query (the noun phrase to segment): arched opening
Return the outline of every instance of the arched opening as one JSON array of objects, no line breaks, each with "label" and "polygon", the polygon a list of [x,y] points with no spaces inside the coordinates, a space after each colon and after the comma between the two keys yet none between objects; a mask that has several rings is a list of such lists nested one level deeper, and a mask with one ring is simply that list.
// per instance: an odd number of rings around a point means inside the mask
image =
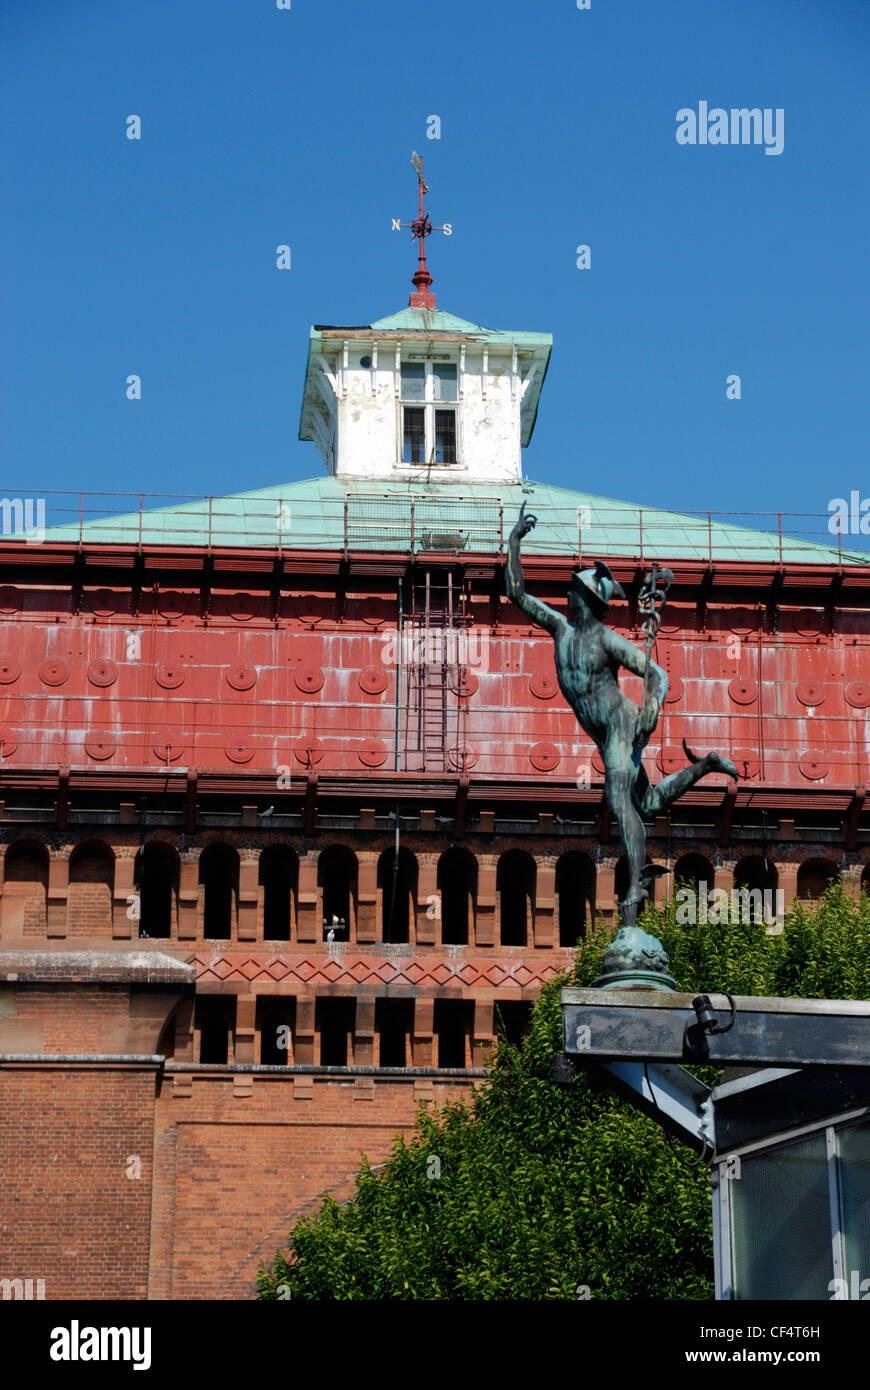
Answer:
[{"label": "arched opening", "polygon": [[256,1026],[260,1040],[260,1065],[290,1066],[294,1061],[294,1044],[296,1009],[296,999],[291,997],[266,997],[258,998],[256,1013]]},{"label": "arched opening", "polygon": [[497,888],[500,910],[500,941],[502,945],[527,946],[533,935],[536,876],[536,867],[533,858],[523,851],[513,850],[501,856],[497,869]]},{"label": "arched opening", "polygon": [[70,858],[67,919],[68,935],[89,936],[99,935],[112,936],[112,901],[114,881],[114,854],[108,846],[99,841],[86,841],[75,847]]},{"label": "arched opening", "polygon": [[392,848],[381,855],[378,863],[377,878],[381,910],[382,940],[386,943],[406,943],[415,939],[415,913],[418,879],[418,869],[416,857],[407,849],[400,849],[397,858]]},{"label": "arched opening", "polygon": [[149,938],[169,938],[176,934],[180,866],[177,852],[170,846],[160,842],[149,842],[137,854],[134,869],[134,884],[139,900],[139,936]]},{"label": "arched opening", "polygon": [[474,928],[477,893],[477,861],[471,853],[462,848],[452,848],[441,855],[437,868],[437,887],[439,896],[441,916],[441,938],[443,944],[464,945],[474,941]]},{"label": "arched opening", "polygon": [[264,940],[291,940],[295,932],[296,899],[298,880],[298,858],[289,846],[277,844],[266,848],[259,857],[258,879],[262,913]]},{"label": "arched opening", "polygon": [[690,853],[679,857],[676,861],[673,871],[673,881],[675,886],[681,884],[694,890],[695,894],[702,890],[701,885],[706,885],[705,891],[709,894],[715,886],[715,871],[711,862],[701,854]]},{"label": "arched opening", "polygon": [[[715,884],[715,871],[711,862],[703,855],[696,853],[686,853],[675,861],[671,881],[671,890],[677,904],[678,921],[705,922]],[[663,878],[663,883],[667,884],[668,880]]]},{"label": "arched opening", "polygon": [[196,999],[195,1012],[195,1054],[199,1062],[222,1065],[234,1061],[234,1037],[236,1017],[236,996],[201,996]]},{"label": "arched opening", "polygon": [[334,845],[324,850],[318,858],[318,884],[321,894],[323,933],[324,940],[332,930],[334,940],[347,941],[354,939],[358,874],[358,862],[355,854],[344,846]]},{"label": "arched opening", "polygon": [[769,924],[777,919],[778,913],[777,893],[778,885],[778,874],[775,864],[760,854],[742,859],[735,867],[733,876],[734,888],[741,898],[746,897],[748,914],[751,921]]},{"label": "arched opening", "polygon": [[411,1065],[411,1042],[413,1029],[414,1003],[412,999],[377,999],[375,1006],[375,1030],[377,1042],[377,1065],[381,1067],[403,1067]]},{"label": "arched opening", "polygon": [[861,890],[870,897],[870,863],[868,863],[863,870],[860,883]]},{"label": "arched opening", "polygon": [[46,936],[46,905],[49,865],[48,849],[37,841],[15,841],[7,850],[4,865],[4,888],[0,908],[0,920],[4,934],[13,936],[17,935]]},{"label": "arched opening", "polygon": [[203,938],[217,940],[232,940],[237,920],[239,877],[239,856],[232,846],[220,843],[212,843],[204,849],[199,859],[199,881],[201,888]]},{"label": "arched opening", "polygon": [[323,1066],[344,1066],[353,1065],[353,1042],[355,1025],[356,1001],[353,997],[317,997],[315,1007],[315,1023],[316,1035],[319,1041],[319,1064]]},{"label": "arched opening", "polygon": [[531,1026],[532,1004],[527,1001],[503,1001],[497,1000],[494,1007],[494,1021],[496,1034],[503,1037],[513,1046],[519,1047],[523,1039],[529,1031]]},{"label": "arched opening", "polygon": [[557,863],[555,880],[558,917],[558,939],[561,946],[574,947],[579,939],[583,937],[594,919],[595,893],[595,866],[589,856],[579,851],[571,851],[560,856]]},{"label": "arched opening", "polygon": [[434,1020],[433,1025],[437,1050],[437,1067],[442,1068],[464,1068],[470,1065],[471,1056],[474,1006],[472,1001],[445,999],[436,999],[434,1005]]},{"label": "arched opening", "polygon": [[825,889],[838,877],[838,869],[831,861],[819,858],[807,861],[798,868],[796,897],[801,901],[811,905],[817,904]]}]

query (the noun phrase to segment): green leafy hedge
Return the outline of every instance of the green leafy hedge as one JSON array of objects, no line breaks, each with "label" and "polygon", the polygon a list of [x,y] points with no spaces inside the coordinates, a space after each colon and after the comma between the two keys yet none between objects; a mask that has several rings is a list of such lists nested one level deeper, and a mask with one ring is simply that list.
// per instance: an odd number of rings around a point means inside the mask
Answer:
[{"label": "green leafy hedge", "polygon": [[[302,1219],[288,1237],[288,1251],[257,1275],[259,1299],[707,1299],[713,1297],[709,1174],[682,1145],[668,1140],[659,1127],[616,1097],[595,1090],[582,1074],[564,1088],[552,1083],[552,1056],[561,1049],[559,991],[564,984],[588,985],[601,972],[603,952],[614,930],[598,928],[579,944],[574,970],[546,985],[533,1012],[530,1032],[518,1049],[500,1038],[489,1076],[471,1097],[428,1111],[421,1107],[413,1135],[397,1137],[389,1162],[375,1174],[363,1161],[352,1200],[342,1206],[327,1197],[317,1215]],[[641,924],[664,942],[679,990],[801,997],[870,998],[870,900],[852,900],[836,882],[813,912],[797,905],[778,936],[755,924],[679,925],[673,904],[645,911]]]}]

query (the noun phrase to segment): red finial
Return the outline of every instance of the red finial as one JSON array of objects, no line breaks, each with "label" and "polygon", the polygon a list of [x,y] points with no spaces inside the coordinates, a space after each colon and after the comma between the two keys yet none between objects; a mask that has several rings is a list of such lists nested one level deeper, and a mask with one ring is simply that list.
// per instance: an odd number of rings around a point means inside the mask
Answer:
[{"label": "red finial", "polygon": [[409,300],[410,308],[436,309],[435,295],[431,292],[432,278],[426,263],[425,246],[425,239],[433,230],[442,231],[447,235],[452,235],[452,225],[448,223],[438,227],[433,227],[427,210],[424,210],[424,194],[428,194],[429,188],[423,177],[422,161],[419,155],[414,151],[411,162],[418,176],[419,208],[417,217],[410,225],[393,218],[392,226],[394,230],[408,226],[412,232],[412,237],[419,242],[418,268],[411,280],[416,287]]}]

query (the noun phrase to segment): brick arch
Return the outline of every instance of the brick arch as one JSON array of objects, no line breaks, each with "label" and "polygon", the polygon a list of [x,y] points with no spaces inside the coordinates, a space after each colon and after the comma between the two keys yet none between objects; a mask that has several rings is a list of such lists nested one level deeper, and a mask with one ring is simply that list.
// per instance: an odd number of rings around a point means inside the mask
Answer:
[{"label": "brick arch", "polygon": [[499,940],[501,945],[530,946],[534,940],[534,924],[537,872],[537,867],[534,857],[525,849],[508,849],[499,858],[496,879],[496,885],[499,913]]},{"label": "brick arch", "polygon": [[475,930],[479,876],[479,864],[474,854],[465,847],[453,846],[438,857],[436,881],[441,913],[441,939],[443,944],[458,945],[474,944],[476,936]]},{"label": "brick arch", "polygon": [[796,895],[799,900],[811,904],[817,903],[824,889],[839,876],[839,868],[832,860],[820,856],[801,861],[797,873],[797,888]]},{"label": "brick arch", "polygon": [[299,858],[295,850],[285,842],[275,841],[261,850],[258,861],[258,914],[263,920],[263,940],[279,940],[288,941],[296,939],[296,924],[299,877]]},{"label": "brick arch", "polygon": [[3,897],[0,901],[0,928],[4,935],[45,937],[47,928],[46,907],[50,857],[48,846],[38,838],[29,835],[17,838],[5,848]]},{"label": "brick arch", "polygon": [[379,932],[381,941],[399,944],[416,941],[416,907],[419,879],[419,867],[417,856],[409,849],[401,846],[397,858],[393,846],[383,851],[378,860],[377,871]]},{"label": "brick arch", "polygon": [[[317,940],[323,940],[328,930],[335,930],[337,940],[352,941],[357,940],[357,925],[360,890],[360,859],[352,848],[341,842],[334,842],[319,851],[317,862],[318,908]],[[373,871],[374,865],[370,859],[367,866]]]},{"label": "brick arch", "polygon": [[69,859],[69,877],[67,901],[67,936],[112,936],[112,913],[116,858],[113,848],[102,838],[86,838],[72,846]]},{"label": "brick arch", "polygon": [[594,921],[596,894],[596,866],[591,856],[583,851],[566,851],[556,860],[555,890],[558,942],[560,946],[574,947],[579,937],[584,937]]},{"label": "brick arch", "polygon": [[739,889],[762,889],[777,890],[779,876],[776,864],[761,854],[744,857],[734,865],[733,874],[734,888]]},{"label": "brick arch", "polygon": [[715,880],[715,869],[713,863],[703,854],[696,852],[689,852],[678,857],[674,864],[672,879],[675,889],[679,882],[693,889],[697,893],[700,883],[706,883],[708,892],[713,889]]},{"label": "brick arch", "polygon": [[181,861],[176,847],[164,840],[149,837],[136,854],[133,873],[133,885],[139,901],[139,935],[148,938],[172,938],[178,935],[178,908]]},{"label": "brick arch", "polygon": [[47,856],[51,857],[53,853],[57,854],[51,838],[38,829],[29,829],[24,833],[15,835],[0,846],[0,858],[4,857],[12,849],[17,845],[27,843],[44,850]]},{"label": "brick arch", "polygon": [[203,939],[230,940],[237,937],[240,866],[240,858],[236,846],[221,838],[214,838],[204,845],[198,859],[198,878],[199,882],[198,901],[198,932]]}]

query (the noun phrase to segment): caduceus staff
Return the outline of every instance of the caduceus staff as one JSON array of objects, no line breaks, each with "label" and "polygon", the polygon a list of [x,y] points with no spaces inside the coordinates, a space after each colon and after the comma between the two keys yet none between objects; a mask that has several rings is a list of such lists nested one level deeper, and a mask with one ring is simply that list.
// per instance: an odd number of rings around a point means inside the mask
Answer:
[{"label": "caduceus staff", "polygon": [[[640,625],[646,634],[645,663],[641,709],[645,707],[647,699],[651,666],[652,651],[661,625],[663,610],[667,597],[667,592],[676,577],[668,567],[659,567],[658,562],[654,562],[651,572],[647,575],[638,595],[638,608],[644,619]],[[636,731],[634,741],[636,746],[643,738],[642,732]]]}]

